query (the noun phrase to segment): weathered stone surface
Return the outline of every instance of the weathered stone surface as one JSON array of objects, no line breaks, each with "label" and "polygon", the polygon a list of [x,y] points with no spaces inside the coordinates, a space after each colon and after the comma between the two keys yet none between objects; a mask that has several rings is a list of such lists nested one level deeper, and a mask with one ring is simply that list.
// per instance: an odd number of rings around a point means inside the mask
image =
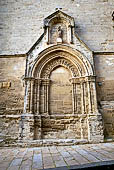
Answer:
[{"label": "weathered stone surface", "polygon": [[1,26],[0,28],[1,32],[0,39],[0,48],[1,46],[0,53],[3,54],[9,54],[26,53],[36,41],[39,36],[43,33],[43,24],[42,20],[49,15],[55,11],[55,8],[61,7],[64,12],[70,15],[75,18],[76,26],[76,32],[79,36],[89,47],[93,51],[113,51],[114,42],[113,37],[113,28],[114,24],[112,20],[112,14],[113,10],[114,2],[113,0],[107,1],[99,0],[101,1],[95,0],[93,1],[89,0],[85,1],[85,0],[78,1],[66,0],[60,0],[56,1],[54,0],[50,0],[50,4],[44,0],[37,1],[33,0],[26,2],[22,0],[18,1],[12,0],[10,3],[9,0],[1,0],[0,3],[1,8],[0,9],[0,22]]},{"label": "weathered stone surface", "polygon": [[[14,142],[18,139],[61,139],[80,139],[89,140],[89,142],[98,142],[103,141],[102,119],[98,112],[97,107],[96,91],[94,73],[94,63],[95,65],[98,105],[103,118],[104,132],[105,137],[110,138],[114,138],[114,92],[114,76],[114,57],[113,53],[94,53],[94,62],[92,52],[93,51],[113,51],[113,41],[112,36],[113,23],[110,17],[113,2],[88,2],[84,3],[80,2],[77,4],[66,1],[66,5],[63,9],[65,12],[69,4],[73,6],[72,13],[68,7],[68,12],[72,17],[59,13],[58,19],[56,19],[50,24],[49,20],[54,14],[46,18],[44,24],[45,25],[44,29],[45,33],[26,55],[5,56],[1,56],[0,61],[0,132],[0,140],[2,144],[4,143],[9,144]],[[6,21],[12,16],[12,23],[15,23],[15,30],[12,35],[5,44],[1,46],[1,54],[22,53],[29,50],[30,45],[39,37],[35,38],[38,30],[37,36],[42,33],[41,29],[38,29],[42,24],[41,20],[50,13],[47,11],[58,3],[56,2],[50,1],[51,5],[46,7],[45,14],[43,10],[35,12],[33,17],[41,18],[33,22],[29,16],[29,22],[32,21],[29,27],[22,29],[23,27],[19,18],[14,19],[16,11],[27,12],[29,7],[32,7],[31,12],[36,10],[37,7],[42,8],[43,0],[35,8],[35,2],[28,4],[27,2],[23,4],[23,9],[17,9],[14,7],[16,2],[12,1],[12,9],[7,0],[6,2],[1,1],[1,6],[0,15],[3,19],[7,15],[7,11],[4,11],[5,7],[9,10],[10,17],[7,17]],[[11,23],[8,29],[5,25],[0,36],[2,37],[6,30],[8,36],[11,29]],[[88,47],[73,33],[75,32],[87,43]],[[21,18],[27,20],[27,13],[22,14],[20,13]],[[97,7],[102,7],[100,18],[98,17],[99,13]],[[87,13],[83,16],[79,9],[83,9]],[[74,30],[73,20],[73,15],[76,23],[76,27]],[[62,31],[60,36],[57,31],[60,26]],[[28,29],[30,31],[28,36],[25,36]],[[19,8],[22,4],[17,2]],[[104,7],[108,8],[105,13]],[[76,8],[77,14],[73,13]],[[96,28],[95,23],[100,25]],[[108,23],[107,27],[103,26]],[[23,112],[23,104],[24,106],[24,115]],[[94,13],[94,17],[90,15]],[[1,42],[4,42],[1,37]],[[96,4],[95,8],[92,7]],[[67,24],[71,21],[70,25]],[[17,39],[16,43],[13,42]],[[61,2],[63,5],[63,0]],[[89,46],[91,50],[88,49]]]},{"label": "weathered stone surface", "polygon": [[114,68],[114,54],[110,54],[106,55],[107,54],[103,55],[96,55],[94,56],[95,66],[96,75],[97,75],[96,79],[98,104],[98,106],[101,112],[103,117],[104,129],[104,134],[106,138],[114,138],[114,103]]},{"label": "weathered stone surface", "polygon": [[20,116],[23,112],[24,100],[24,84],[23,79],[22,79],[25,72],[25,63],[26,59],[21,57],[22,58],[17,58],[19,57],[15,58],[0,58],[0,73],[1,71],[0,78],[0,120],[0,139],[2,139],[8,143],[13,142],[18,139],[19,134],[19,130]]},{"label": "weathered stone surface", "polygon": [[[107,143],[103,144],[92,144],[86,145],[88,144],[77,146],[51,146],[39,147],[27,148],[29,147],[23,148],[1,148],[0,157],[0,168],[3,170],[7,169],[10,170],[14,169],[17,170],[37,170],[60,167],[61,169],[65,168],[66,169],[73,169],[72,165],[75,165],[75,169],[83,168],[85,167],[86,169],[91,166],[92,167],[91,163],[95,163],[97,164],[92,164],[95,166],[94,167],[104,163],[109,165],[110,164],[114,164],[114,153],[113,151],[114,147],[114,143]],[[102,162],[104,161],[109,161],[107,162]],[[66,166],[67,167],[62,167],[62,166]],[[81,166],[79,165],[83,165],[83,167]]]},{"label": "weathered stone surface", "polygon": [[[75,24],[73,18],[59,10],[56,11],[56,12],[44,19],[44,33],[36,44],[29,52],[27,56],[25,80],[25,90],[24,113],[22,116],[21,122],[24,126],[20,126],[20,133],[21,140],[40,139],[72,139],[70,138],[79,139],[88,139],[89,142],[103,142],[103,133],[102,118],[99,119],[100,114],[97,108],[97,103],[94,71],[93,58],[92,52],[75,34],[74,26]],[[66,121],[67,119],[70,121],[65,124],[61,120]],[[62,40],[58,42],[58,38]],[[65,32],[65,27],[67,28]]]}]

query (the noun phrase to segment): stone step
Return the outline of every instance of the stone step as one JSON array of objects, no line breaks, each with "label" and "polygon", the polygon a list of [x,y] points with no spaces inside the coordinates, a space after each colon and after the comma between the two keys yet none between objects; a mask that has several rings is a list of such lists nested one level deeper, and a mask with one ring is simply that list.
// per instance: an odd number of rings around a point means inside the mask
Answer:
[{"label": "stone step", "polygon": [[81,144],[87,144],[88,142],[88,140],[86,139],[42,139],[40,140],[30,140],[18,141],[14,143],[8,144],[4,144],[4,147],[33,147],[48,146],[67,146]]}]

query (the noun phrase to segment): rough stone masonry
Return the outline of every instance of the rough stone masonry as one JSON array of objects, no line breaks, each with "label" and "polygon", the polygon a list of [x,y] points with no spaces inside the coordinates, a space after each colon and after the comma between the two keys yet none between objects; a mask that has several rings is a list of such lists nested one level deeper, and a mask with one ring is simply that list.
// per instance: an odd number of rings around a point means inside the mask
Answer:
[{"label": "rough stone masonry", "polygon": [[[0,140],[2,144],[9,144],[18,140],[49,139],[74,139],[79,140],[85,139],[89,142],[99,142],[107,138],[114,139],[114,53],[114,22],[112,19],[113,8],[114,4],[113,0],[96,0],[92,1],[88,0],[77,1],[79,0],[56,1],[52,0],[48,3],[43,0],[37,1],[31,0],[28,2],[22,1],[15,1],[1,0],[0,5],[0,59]],[[58,37],[58,29],[61,28],[61,36]],[[63,11],[58,11],[59,7],[61,7]]]}]

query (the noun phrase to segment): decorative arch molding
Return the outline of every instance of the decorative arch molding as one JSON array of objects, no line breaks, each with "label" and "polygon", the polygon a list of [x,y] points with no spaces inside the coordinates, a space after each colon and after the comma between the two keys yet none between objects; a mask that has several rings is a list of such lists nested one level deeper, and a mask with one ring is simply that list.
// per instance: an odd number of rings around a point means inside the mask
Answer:
[{"label": "decorative arch molding", "polygon": [[55,45],[53,46],[52,46],[48,48],[41,52],[37,58],[36,59],[34,63],[30,66],[28,73],[28,77],[31,76],[29,77],[34,77],[35,71],[37,66],[45,60],[46,61],[50,60],[50,56],[51,57],[58,54],[58,56],[62,56],[64,58],[68,57],[66,58],[70,60],[71,60],[72,63],[74,63],[74,65],[78,65],[77,67],[81,66],[82,73],[80,73],[80,76],[87,76],[94,75],[93,67],[87,58],[79,51],[70,47],[71,46],[63,45]]},{"label": "decorative arch molding", "polygon": [[[89,126],[91,128],[91,125],[95,122],[93,121],[98,121],[98,115],[101,116],[98,111],[97,106],[96,90],[95,83],[95,78],[93,68],[87,58],[78,51],[73,49],[72,48],[65,45],[56,45],[54,46],[49,48],[41,52],[37,58],[32,65],[29,65],[29,70],[28,75],[25,79],[26,86],[25,105],[24,109],[25,108],[24,112],[27,113],[34,115],[34,123],[35,129],[34,127],[35,132],[33,134],[35,135],[33,135],[35,139],[41,139],[42,137],[42,117],[50,117],[54,115],[50,115],[50,87],[52,83],[52,80],[50,79],[50,75],[54,69],[60,66],[61,66],[68,69],[71,73],[71,77],[69,80],[71,84],[72,88],[72,112],[70,115],[71,117],[71,114],[74,118],[78,116],[81,122],[81,129],[83,125],[83,121],[85,122],[86,120],[86,128]],[[91,130],[86,131],[86,138],[88,135],[88,140],[91,140],[92,131],[93,129],[89,129]],[[84,130],[83,128],[82,136],[84,137]],[[102,133],[102,125],[101,127],[101,132],[95,132],[98,133]],[[102,136],[102,134],[100,139],[101,141]],[[66,116],[68,115],[63,115]],[[84,116],[85,118],[82,117]],[[94,120],[92,119],[95,118]],[[39,131],[37,130],[40,129]],[[88,125],[87,124],[88,121]]]},{"label": "decorative arch molding", "polygon": [[40,77],[42,78],[49,79],[50,77],[51,72],[57,67],[62,66],[68,69],[71,73],[72,77],[79,77],[80,75],[79,76],[79,71],[75,65],[74,65],[68,60],[64,58],[57,56],[56,58],[47,63],[46,64],[41,71],[41,73]]},{"label": "decorative arch molding", "polygon": [[[24,113],[21,118],[22,120],[22,126],[20,129],[20,135],[21,139],[25,140],[32,139],[41,139],[46,138],[45,132],[49,138],[55,134],[55,131],[51,132],[52,129],[57,129],[56,134],[57,132],[57,136],[60,140],[61,134],[67,134],[64,138],[71,138],[71,131],[74,138],[86,139],[90,142],[103,142],[103,132],[102,119],[101,115],[98,111],[97,106],[97,102],[95,80],[93,58],[92,53],[81,40],[74,36],[74,19],[61,11],[57,11],[49,16],[44,20],[44,29],[45,31],[42,37],[36,43],[31,49],[28,54],[26,66],[25,77],[25,94],[24,109]],[[63,112],[58,115],[53,115],[54,111],[50,112],[50,104],[54,99],[50,100],[50,95],[53,98],[57,95],[59,99],[62,99],[58,103],[63,103],[63,110],[66,102],[67,106],[70,103],[67,101],[61,101],[67,94],[65,92],[63,97],[59,97],[63,95],[57,88],[58,91],[55,96],[51,95],[50,94],[50,89],[53,85],[53,81],[50,76],[58,67],[63,67],[70,72],[71,77],[67,76],[69,85],[70,101],[71,113]],[[73,122],[71,121],[75,122],[72,129],[72,125],[67,122]],[[50,123],[47,123],[49,127],[44,127],[47,121]],[[63,30],[58,29],[61,24]],[[57,111],[60,112],[58,107],[56,107]],[[58,127],[58,118],[60,123]],[[65,35],[62,35],[62,30]],[[64,37],[66,36],[66,42],[64,38]],[[50,128],[49,132],[46,131]]]}]

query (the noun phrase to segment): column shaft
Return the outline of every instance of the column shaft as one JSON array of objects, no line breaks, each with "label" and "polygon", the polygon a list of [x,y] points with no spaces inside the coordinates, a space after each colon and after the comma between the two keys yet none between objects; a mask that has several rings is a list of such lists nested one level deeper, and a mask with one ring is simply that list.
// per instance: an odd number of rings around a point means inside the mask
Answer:
[{"label": "column shaft", "polygon": [[34,91],[34,87],[33,89],[34,83],[34,82],[35,81],[31,80],[31,91],[30,104],[30,111],[32,114],[34,110],[33,109],[34,105],[33,102],[34,98],[33,100],[34,93],[33,95]]},{"label": "column shaft", "polygon": [[38,80],[37,87],[37,112],[38,116],[40,112],[40,102],[39,104],[40,100],[40,82]]},{"label": "column shaft", "polygon": [[49,111],[49,85],[47,83],[47,114]]},{"label": "column shaft", "polygon": [[75,112],[75,102],[74,97],[75,99],[74,92],[74,82],[72,85],[72,101],[73,111],[73,115]]},{"label": "column shaft", "polygon": [[81,85],[81,99],[82,103],[81,101],[82,105],[82,114],[84,114],[85,110],[84,97],[84,86],[82,82]]},{"label": "column shaft", "polygon": [[43,95],[44,93],[43,98],[44,98],[43,101],[44,109],[44,113],[48,113],[49,111],[49,81],[51,80],[47,79],[44,79],[42,83],[43,87]]},{"label": "column shaft", "polygon": [[91,94],[90,81],[87,82],[88,93],[88,97],[89,109],[89,113],[93,112],[92,111],[92,105],[91,98]]}]

